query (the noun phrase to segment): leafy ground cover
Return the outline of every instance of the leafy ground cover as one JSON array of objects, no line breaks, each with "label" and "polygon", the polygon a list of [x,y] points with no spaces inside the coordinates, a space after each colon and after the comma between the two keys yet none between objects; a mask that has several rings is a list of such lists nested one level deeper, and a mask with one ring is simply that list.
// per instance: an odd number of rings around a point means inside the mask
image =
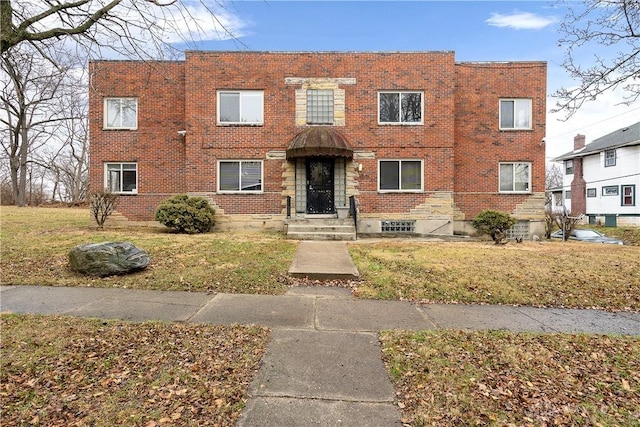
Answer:
[{"label": "leafy ground cover", "polygon": [[153,323],[149,322],[140,324],[53,316],[3,315],[0,319],[2,330],[2,344],[0,348],[0,402],[2,406],[2,425],[69,426],[73,425],[114,426],[120,425],[152,427],[164,425],[181,426],[229,426],[235,423],[247,399],[247,390],[266,347],[270,331],[261,327]]},{"label": "leafy ground cover", "polygon": [[[163,227],[133,225],[125,226],[108,226],[101,232],[92,221],[87,209],[47,208],[21,208],[2,206],[0,236],[3,242],[0,252],[0,265],[3,271],[2,284],[112,287],[144,289],[205,291],[240,293],[280,294],[287,290],[282,278],[286,274],[293,259],[297,245],[274,233],[211,233],[192,235],[170,233]],[[151,261],[147,269],[137,274],[104,278],[90,278],[68,270],[68,251],[76,245],[104,241],[128,241],[149,252]]]},{"label": "leafy ground cover", "polygon": [[518,244],[496,245],[485,242],[470,242],[378,241],[369,243],[364,240],[349,246],[350,253],[363,278],[356,291],[358,297],[409,300],[428,302],[484,303],[583,308],[599,308],[613,310],[640,310],[640,247],[573,242],[529,242]]},{"label": "leafy ground cover", "polygon": [[519,334],[495,331],[487,332],[438,331],[420,332],[395,332],[382,333],[383,358],[397,389],[397,403],[402,410],[406,426],[449,426],[462,425],[529,426],[573,425],[606,426],[640,426],[640,338],[587,335]]}]

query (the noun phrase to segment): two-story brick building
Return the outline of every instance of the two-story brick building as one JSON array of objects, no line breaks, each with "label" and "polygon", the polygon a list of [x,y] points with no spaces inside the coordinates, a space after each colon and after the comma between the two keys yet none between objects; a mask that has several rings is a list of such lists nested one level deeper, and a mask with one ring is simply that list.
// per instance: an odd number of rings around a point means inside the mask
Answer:
[{"label": "two-story brick building", "polygon": [[482,209],[504,210],[517,217],[524,232],[539,232],[544,214],[545,152],[541,141],[545,135],[546,97],[546,62],[456,62],[454,52],[222,52],[188,51],[183,61],[91,61],[90,66],[90,188],[106,188],[121,195],[117,211],[130,220],[152,220],[158,203],[174,194],[185,193],[207,197],[217,210],[218,227],[260,227],[284,229],[286,222],[303,217],[309,220],[337,215],[353,195],[358,205],[358,232],[367,234],[406,231],[422,234],[447,234],[473,232],[467,223]]}]

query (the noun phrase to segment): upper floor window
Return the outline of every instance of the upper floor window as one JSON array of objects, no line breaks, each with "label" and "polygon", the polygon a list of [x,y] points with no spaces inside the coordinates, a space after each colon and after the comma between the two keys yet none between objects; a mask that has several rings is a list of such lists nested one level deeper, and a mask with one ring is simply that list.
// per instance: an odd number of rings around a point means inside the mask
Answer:
[{"label": "upper floor window", "polygon": [[330,125],[334,123],[334,91],[329,89],[307,89],[307,124],[326,124]]},{"label": "upper floor window", "polygon": [[138,177],[137,168],[137,163],[105,163],[105,189],[113,193],[123,193],[136,194],[138,185],[137,184]]},{"label": "upper floor window", "polygon": [[605,167],[615,166],[616,164],[616,152],[615,148],[610,150],[606,150],[605,153]]},{"label": "upper floor window", "polygon": [[621,198],[622,196],[621,205],[624,206],[635,206],[635,185],[622,185],[621,188],[621,193],[622,191]]},{"label": "upper floor window", "polygon": [[254,160],[221,160],[218,164],[218,188],[220,192],[260,192],[263,190],[262,185],[262,161]]},{"label": "upper floor window", "polygon": [[138,103],[137,98],[104,98],[104,129],[137,129]]},{"label": "upper floor window", "polygon": [[259,125],[263,124],[263,91],[250,90],[234,91],[228,91],[218,91],[218,123],[223,124],[236,124]]},{"label": "upper floor window", "polygon": [[422,191],[422,160],[379,160],[379,190],[384,191]]},{"label": "upper floor window", "polygon": [[565,173],[566,175],[570,175],[573,174],[573,167],[574,167],[572,159],[565,161]]},{"label": "upper floor window", "polygon": [[501,193],[514,192],[531,192],[531,163],[525,162],[515,162],[511,163],[499,163],[499,190]]},{"label": "upper floor window", "polygon": [[531,129],[532,115],[532,103],[531,99],[500,99],[500,129]]},{"label": "upper floor window", "polygon": [[398,92],[384,91],[386,92],[379,92],[378,104],[379,108],[379,124],[421,124],[423,121],[423,96],[422,92],[404,92],[406,91]]}]

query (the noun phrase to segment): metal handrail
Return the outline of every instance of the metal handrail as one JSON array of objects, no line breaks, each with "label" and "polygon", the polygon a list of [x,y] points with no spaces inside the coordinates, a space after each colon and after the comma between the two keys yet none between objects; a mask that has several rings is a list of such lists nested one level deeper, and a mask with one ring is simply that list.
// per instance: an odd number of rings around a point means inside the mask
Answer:
[{"label": "metal handrail", "polygon": [[357,239],[358,232],[357,217],[357,211],[358,211],[356,198],[353,195],[349,197],[349,212],[353,219],[354,223],[355,232],[356,236],[356,241]]}]

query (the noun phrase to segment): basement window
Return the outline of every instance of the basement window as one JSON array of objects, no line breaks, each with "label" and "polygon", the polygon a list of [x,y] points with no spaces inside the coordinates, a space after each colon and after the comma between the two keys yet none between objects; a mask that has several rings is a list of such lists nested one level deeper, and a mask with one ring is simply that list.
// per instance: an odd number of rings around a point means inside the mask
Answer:
[{"label": "basement window", "polygon": [[415,233],[415,220],[386,220],[381,222],[381,232],[400,233]]}]

